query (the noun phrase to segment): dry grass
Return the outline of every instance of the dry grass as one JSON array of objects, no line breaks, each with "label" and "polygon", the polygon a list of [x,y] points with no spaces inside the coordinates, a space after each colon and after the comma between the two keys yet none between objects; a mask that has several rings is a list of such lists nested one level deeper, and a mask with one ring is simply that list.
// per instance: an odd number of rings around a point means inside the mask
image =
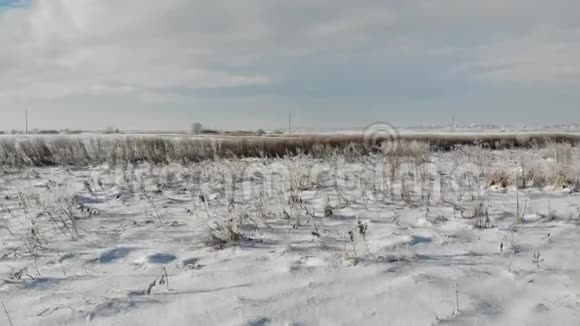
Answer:
[{"label": "dry grass", "polygon": [[90,138],[68,137],[45,138],[41,137],[29,139],[11,138],[0,139],[0,164],[14,166],[84,165],[91,164],[129,162],[133,163],[146,162],[161,164],[172,162],[197,162],[218,157],[279,157],[303,154],[310,154],[316,157],[325,157],[331,152],[336,150],[358,156],[381,151],[386,155],[410,158],[418,161],[425,160],[430,151],[449,151],[461,146],[476,145],[483,148],[498,149],[517,147],[530,147],[550,145],[549,155],[553,155],[557,161],[567,161],[570,144],[576,144],[580,138],[574,135],[513,135],[448,135],[425,134],[421,135],[403,135],[399,140],[375,139],[369,144],[362,135],[314,135],[259,137],[228,137],[222,136],[197,138],[179,137],[118,137],[114,138],[102,137]]},{"label": "dry grass", "polygon": [[553,159],[557,164],[569,164],[572,160],[572,144],[568,143],[555,143],[551,142],[546,145],[544,151],[544,157]]},{"label": "dry grass", "polygon": [[498,186],[502,188],[504,188],[512,184],[512,178],[506,170],[502,169],[498,169],[491,174],[489,182],[490,186]]},{"label": "dry grass", "polygon": [[560,164],[555,165],[557,166],[553,169],[552,169],[548,176],[548,182],[552,185],[556,187],[565,188],[572,188],[577,189],[579,185],[579,181],[580,179],[576,171],[569,165]]},{"label": "dry grass", "polygon": [[535,166],[531,167],[525,172],[524,177],[525,184],[523,185],[526,187],[542,187],[548,184],[548,177],[545,172],[544,170],[539,167]]}]

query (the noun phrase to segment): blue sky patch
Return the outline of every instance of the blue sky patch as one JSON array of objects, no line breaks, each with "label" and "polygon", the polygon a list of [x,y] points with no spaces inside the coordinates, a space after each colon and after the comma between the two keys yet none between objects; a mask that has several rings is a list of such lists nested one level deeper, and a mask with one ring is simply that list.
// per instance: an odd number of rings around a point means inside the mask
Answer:
[{"label": "blue sky patch", "polygon": [[25,7],[30,5],[32,0],[0,0],[0,10],[4,9],[13,8]]}]

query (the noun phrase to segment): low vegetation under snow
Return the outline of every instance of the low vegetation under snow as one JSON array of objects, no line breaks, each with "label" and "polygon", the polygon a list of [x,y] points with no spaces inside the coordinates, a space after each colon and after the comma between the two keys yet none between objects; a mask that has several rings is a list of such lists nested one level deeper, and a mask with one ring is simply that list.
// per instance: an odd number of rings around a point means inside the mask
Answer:
[{"label": "low vegetation under snow", "polygon": [[103,159],[97,162],[60,162],[44,166],[17,161],[5,164],[0,176],[0,324],[7,325],[424,325],[574,325],[580,318],[580,250],[576,244],[580,234],[579,151],[570,145],[555,144],[529,149],[490,150],[477,146],[460,146],[445,152],[432,151],[428,145],[415,142],[362,152],[356,146],[337,149],[322,148],[316,153],[241,158],[225,155],[191,162]]}]

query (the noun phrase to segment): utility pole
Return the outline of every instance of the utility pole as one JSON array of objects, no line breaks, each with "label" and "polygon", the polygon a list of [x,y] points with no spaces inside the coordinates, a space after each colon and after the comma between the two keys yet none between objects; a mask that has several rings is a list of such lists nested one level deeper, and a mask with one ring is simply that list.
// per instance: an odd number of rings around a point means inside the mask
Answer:
[{"label": "utility pole", "polygon": [[25,111],[25,134],[28,134],[28,112],[26,108]]},{"label": "utility pole", "polygon": [[455,117],[456,116],[452,115],[451,127],[451,131],[454,131],[455,127]]},{"label": "utility pole", "polygon": [[288,133],[291,133],[292,131],[292,115],[293,114],[289,113],[288,122]]}]

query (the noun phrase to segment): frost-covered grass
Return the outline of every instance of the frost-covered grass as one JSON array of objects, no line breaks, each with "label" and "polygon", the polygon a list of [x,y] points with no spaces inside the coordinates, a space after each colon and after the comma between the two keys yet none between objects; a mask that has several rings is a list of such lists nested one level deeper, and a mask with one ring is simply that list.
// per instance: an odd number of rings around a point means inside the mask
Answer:
[{"label": "frost-covered grass", "polygon": [[[450,151],[436,151],[424,142],[408,142],[401,148],[388,145],[365,152],[355,145],[278,157],[266,155],[243,158],[225,155],[202,160],[136,160],[118,159],[33,167],[26,164],[4,165],[0,178],[0,298],[7,309],[0,309],[0,325],[8,324],[8,314],[14,325],[447,325],[574,325],[580,318],[580,253],[578,246],[580,216],[578,188],[580,150],[559,143],[531,149],[490,150],[477,146],[459,146]],[[69,157],[64,146],[58,155]],[[160,156],[164,148],[153,147]]]}]

